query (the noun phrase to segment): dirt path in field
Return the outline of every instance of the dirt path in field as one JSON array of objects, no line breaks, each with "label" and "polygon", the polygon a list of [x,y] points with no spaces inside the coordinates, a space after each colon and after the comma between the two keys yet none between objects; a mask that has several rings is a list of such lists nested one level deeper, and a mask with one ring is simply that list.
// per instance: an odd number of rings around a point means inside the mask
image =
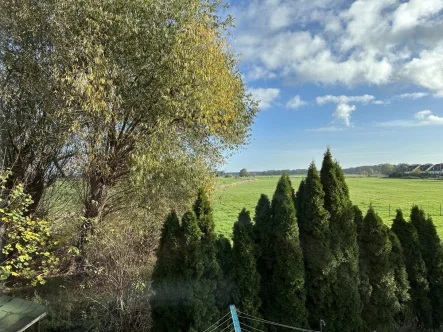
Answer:
[{"label": "dirt path in field", "polygon": [[241,180],[230,184],[226,184],[218,186],[217,185],[217,189],[224,189],[235,186],[239,185],[254,182],[258,180],[256,179],[249,179],[247,180]]}]

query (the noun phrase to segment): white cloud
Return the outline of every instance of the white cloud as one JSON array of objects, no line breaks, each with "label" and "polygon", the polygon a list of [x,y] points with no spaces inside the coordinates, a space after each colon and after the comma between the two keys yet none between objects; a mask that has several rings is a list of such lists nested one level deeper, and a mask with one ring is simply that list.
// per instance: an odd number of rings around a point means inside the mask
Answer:
[{"label": "white cloud", "polygon": [[376,100],[372,102],[373,104],[380,105],[385,105],[390,104],[390,101],[388,100]]},{"label": "white cloud", "polygon": [[280,90],[275,88],[252,88],[247,91],[252,94],[253,98],[258,101],[259,101],[259,107],[264,110],[269,108],[271,107],[274,100],[279,96],[280,92]]},{"label": "white cloud", "polygon": [[430,50],[423,50],[418,58],[414,58],[405,65],[401,73],[404,77],[412,81],[418,85],[429,89],[436,92],[437,96],[443,96],[443,69],[442,65],[443,61],[443,46]]},{"label": "white cloud", "polygon": [[292,109],[297,109],[307,104],[307,102],[303,101],[299,95],[296,95],[287,102],[286,107]]},{"label": "white cloud", "polygon": [[342,131],[345,129],[341,127],[331,126],[327,126],[329,127],[323,127],[311,129],[307,130],[310,132],[335,132]]},{"label": "white cloud", "polygon": [[429,110],[424,110],[422,111],[416,112],[414,116],[416,120],[396,120],[379,123],[377,125],[381,127],[411,127],[428,126],[432,126],[443,125],[443,118],[435,115]]},{"label": "white cloud", "polygon": [[354,105],[342,104],[338,104],[336,110],[334,114],[335,118],[340,120],[344,122],[345,125],[349,127],[351,124],[350,119],[351,121],[351,113],[356,110],[356,106]]},{"label": "white cloud", "polygon": [[371,95],[365,94],[366,95],[356,96],[347,96],[343,95],[339,96],[329,95],[318,97],[316,98],[316,102],[321,105],[321,104],[330,103],[345,104],[354,102],[357,103],[361,103],[366,104],[374,100],[376,98],[375,97]]},{"label": "white cloud", "polygon": [[409,0],[411,1],[400,4],[394,12],[393,15],[393,25],[392,27],[393,31],[405,30],[406,29],[411,29],[419,25],[422,21],[438,12],[443,9],[443,2],[440,0]]},{"label": "white cloud", "polygon": [[428,93],[420,92],[416,92],[412,93],[406,93],[395,96],[395,98],[402,99],[419,99],[425,97],[429,95]]},{"label": "white cloud", "polygon": [[432,112],[429,110],[422,110],[424,111],[420,111],[416,113],[415,114],[415,118],[419,120],[424,120],[428,117],[432,115]]},{"label": "white cloud", "polygon": [[[374,85],[382,85],[392,83],[417,86],[443,97],[443,33],[443,0],[410,0],[406,2],[398,0],[357,0],[350,3],[343,0],[332,1],[322,0],[249,0],[233,6],[233,15],[236,19],[237,30],[233,33],[236,38],[234,45],[237,51],[243,54],[243,60],[251,71],[251,80],[276,76],[290,83],[310,82],[324,84],[339,84],[354,86],[359,84]],[[255,66],[262,68],[259,72]]]},{"label": "white cloud", "polygon": [[271,71],[268,70],[262,66],[253,66],[246,74],[246,78],[245,76],[246,81],[252,81],[257,80],[263,78],[268,79],[275,78],[276,74]]}]

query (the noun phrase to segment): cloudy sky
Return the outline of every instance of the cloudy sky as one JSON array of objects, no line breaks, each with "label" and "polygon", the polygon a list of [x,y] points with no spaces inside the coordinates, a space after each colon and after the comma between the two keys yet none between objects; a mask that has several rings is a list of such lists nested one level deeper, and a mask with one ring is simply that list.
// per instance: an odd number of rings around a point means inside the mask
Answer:
[{"label": "cloudy sky", "polygon": [[232,0],[229,12],[235,19],[235,27],[232,31],[232,43],[236,52],[241,53],[241,70],[249,91],[259,100],[262,111],[258,116],[253,127],[251,144],[231,158],[224,168],[228,171],[237,171],[245,166],[249,170],[306,168],[312,159],[319,163],[327,145],[331,146],[333,154],[344,167],[387,162],[443,162],[443,0],[359,0],[355,1],[329,0]]}]

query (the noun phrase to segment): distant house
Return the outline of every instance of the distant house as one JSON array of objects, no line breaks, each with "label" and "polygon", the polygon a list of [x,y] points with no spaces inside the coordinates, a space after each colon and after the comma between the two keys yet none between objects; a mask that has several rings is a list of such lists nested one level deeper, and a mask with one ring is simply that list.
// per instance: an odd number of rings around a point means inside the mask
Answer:
[{"label": "distant house", "polygon": [[410,174],[416,170],[416,169],[420,167],[420,164],[414,164],[407,166],[407,168],[405,172],[405,174]]},{"label": "distant house", "polygon": [[443,163],[439,163],[441,164],[436,164],[431,167],[428,172],[430,173],[428,174],[443,174]]},{"label": "distant house", "polygon": [[405,172],[403,173],[408,174],[417,173],[417,172],[421,174],[429,174],[438,175],[442,174],[443,176],[443,163],[435,164],[427,163],[425,164],[416,164],[408,165]]}]

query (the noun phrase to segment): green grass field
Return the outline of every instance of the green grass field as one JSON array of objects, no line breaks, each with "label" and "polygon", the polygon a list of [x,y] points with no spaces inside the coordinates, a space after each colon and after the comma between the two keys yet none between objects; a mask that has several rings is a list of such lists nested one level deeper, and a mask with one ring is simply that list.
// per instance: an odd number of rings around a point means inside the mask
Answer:
[{"label": "green grass field", "polygon": [[[443,238],[443,216],[440,216],[440,204],[443,204],[443,181],[431,180],[409,179],[369,178],[347,177],[346,181],[349,187],[352,201],[365,213],[371,202],[377,212],[386,224],[390,225],[395,215],[395,211],[399,208],[403,210],[405,216],[409,216],[411,205],[416,204],[423,208],[427,214],[431,215],[441,238]],[[238,214],[243,207],[251,211],[251,216],[254,216],[255,206],[261,193],[268,195],[271,199],[279,177],[275,176],[269,177],[263,176],[251,181],[232,178],[220,178],[213,199],[214,217],[217,232],[226,236],[231,236],[233,224],[236,220]],[[290,178],[293,186],[296,191],[303,177],[295,176]],[[389,204],[390,206],[390,217],[389,214]]]}]

